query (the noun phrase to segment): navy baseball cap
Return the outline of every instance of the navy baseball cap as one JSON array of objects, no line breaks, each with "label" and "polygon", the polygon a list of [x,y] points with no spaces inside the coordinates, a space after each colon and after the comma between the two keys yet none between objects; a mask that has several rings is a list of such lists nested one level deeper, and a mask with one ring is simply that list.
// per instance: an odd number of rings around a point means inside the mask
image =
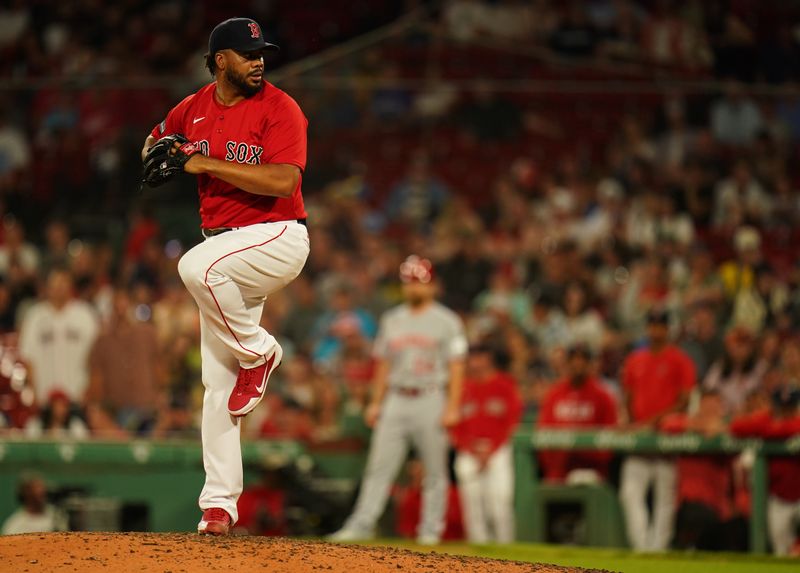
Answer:
[{"label": "navy baseball cap", "polygon": [[265,41],[261,28],[253,19],[237,17],[222,21],[212,31],[209,38],[209,55],[212,56],[221,50],[232,49],[241,52],[250,52],[258,50],[279,50],[278,46]]},{"label": "navy baseball cap", "polygon": [[646,318],[648,324],[662,324],[667,325],[669,322],[669,316],[666,310],[662,308],[652,308],[647,314]]}]

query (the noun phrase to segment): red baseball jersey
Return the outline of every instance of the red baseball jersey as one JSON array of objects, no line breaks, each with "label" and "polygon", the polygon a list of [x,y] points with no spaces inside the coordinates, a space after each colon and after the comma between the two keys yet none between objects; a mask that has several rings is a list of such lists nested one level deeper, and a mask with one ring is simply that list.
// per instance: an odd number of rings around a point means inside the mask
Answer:
[{"label": "red baseball jersey", "polygon": [[632,422],[645,422],[670,409],[678,402],[681,393],[691,391],[695,384],[696,372],[694,364],[689,356],[673,344],[656,353],[647,348],[635,351],[625,361],[622,380],[623,386],[630,395]]},{"label": "red baseball jersey", "polygon": [[[678,457],[677,462],[678,483],[677,492],[678,505],[685,502],[698,502],[714,509],[721,519],[728,519],[733,513],[733,474],[730,456],[712,455],[685,455]],[[687,431],[689,420],[688,415],[681,413],[674,413],[664,418],[660,426],[660,430],[666,433],[682,433]]]},{"label": "red baseball jersey", "polygon": [[[757,437],[775,440],[784,440],[800,434],[800,414],[787,418],[776,418],[768,411],[761,411],[746,416],[742,416],[733,420],[730,426],[731,433],[738,437]],[[800,459],[796,456],[770,456],[768,460],[769,488],[770,493],[784,500],[793,502],[800,501]]]},{"label": "red baseball jersey", "polygon": [[[617,408],[615,399],[607,389],[595,378],[590,378],[580,386],[572,385],[568,379],[560,381],[548,390],[542,402],[537,425],[542,428],[552,428],[575,429],[614,426],[617,422]],[[587,468],[594,469],[604,476],[607,474],[607,467],[611,457],[611,452],[603,451],[575,451],[543,450],[538,453],[539,460],[542,465],[545,479],[552,480],[562,480],[572,469]]]},{"label": "red baseball jersey", "polygon": [[[286,93],[267,82],[258,93],[231,106],[224,106],[215,99],[216,82],[212,82],[184,99],[169,112],[165,120],[155,127],[151,133],[156,138],[175,133],[182,133],[207,156],[227,161],[250,164],[288,164],[297,166],[301,171],[305,170],[307,151],[307,121],[297,103]],[[200,200],[200,214],[203,228],[237,227],[260,223],[306,218],[300,183],[289,198],[280,198],[249,193],[210,175],[202,174],[197,177]]]},{"label": "red baseball jersey", "polygon": [[612,426],[617,423],[617,413],[616,402],[608,390],[595,378],[589,378],[582,386],[572,385],[569,380],[562,380],[549,389],[544,398],[541,406],[538,423],[539,427],[557,427],[575,429],[586,427],[595,427]]},{"label": "red baseball jersey", "polygon": [[487,444],[492,452],[509,441],[522,413],[523,406],[520,394],[514,379],[505,373],[497,373],[494,377],[486,381],[465,380],[462,396],[461,411],[462,419],[452,432],[453,444],[457,450],[471,450],[479,441]]}]

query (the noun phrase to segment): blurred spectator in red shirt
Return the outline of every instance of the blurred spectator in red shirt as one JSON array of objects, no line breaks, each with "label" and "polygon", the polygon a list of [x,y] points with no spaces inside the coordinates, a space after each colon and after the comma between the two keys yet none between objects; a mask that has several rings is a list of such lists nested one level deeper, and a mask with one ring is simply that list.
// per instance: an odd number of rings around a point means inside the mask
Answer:
[{"label": "blurred spectator in red shirt", "polygon": [[270,416],[262,423],[259,433],[260,437],[265,438],[286,439],[307,442],[312,440],[314,430],[313,421],[310,410],[304,408],[297,402],[290,398],[284,401],[278,399],[271,403],[274,410],[270,409]]},{"label": "blurred spectator in red shirt", "polygon": [[[794,522],[796,516],[800,514],[800,457],[795,456],[770,456],[768,465],[769,500],[767,510],[769,536],[774,553],[778,555],[788,555],[796,541]],[[800,389],[786,385],[775,390],[771,397],[771,407],[746,416],[742,416],[733,420],[730,429],[736,437],[757,437],[773,440],[785,440],[800,433],[800,413],[797,408],[800,404]]]},{"label": "blurred spectator in red shirt", "polygon": [[[406,463],[407,484],[395,487],[393,494],[396,518],[395,525],[396,533],[405,538],[416,538],[421,515],[422,491],[422,484],[424,477],[424,467],[419,459],[413,457]],[[462,516],[458,488],[451,482],[448,491],[447,507],[445,517],[445,526],[442,536],[442,541],[464,540],[464,528],[462,524]]]},{"label": "blurred spectator in red shirt", "polygon": [[[544,397],[538,422],[538,428],[549,428],[572,429],[608,427],[617,425],[617,405],[614,398],[593,373],[593,363],[591,351],[584,345],[576,345],[569,348],[567,352],[568,376],[551,387]],[[542,466],[545,480],[560,482],[568,479],[571,471],[591,469],[600,478],[607,478],[611,453],[603,451],[563,451],[550,450],[539,452],[539,459]]]},{"label": "blurred spectator in red shirt", "polygon": [[688,397],[696,382],[696,369],[688,355],[669,341],[668,315],[664,310],[656,309],[649,312],[647,316],[647,329],[649,345],[630,354],[624,363],[622,380],[629,422],[633,428],[644,429],[653,429],[657,427],[664,416],[670,413],[683,411],[688,403]]},{"label": "blurred spectator in red shirt", "polygon": [[[677,496],[678,508],[674,547],[680,549],[719,550],[744,550],[747,546],[746,523],[743,518],[735,515],[733,504],[733,484],[732,461],[730,456],[710,455],[687,455],[678,457],[677,464],[678,481]],[[700,398],[698,409],[695,414],[675,413],[665,417],[660,428],[671,433],[694,432],[710,438],[727,431],[724,413],[723,399],[717,391],[705,391]]]},{"label": "blurred spectator in red shirt", "polygon": [[[689,394],[696,382],[695,367],[690,358],[669,340],[668,314],[662,309],[651,309],[647,316],[648,347],[636,350],[624,362],[622,380],[629,423],[632,429],[649,430],[657,428],[665,415],[686,410]],[[671,457],[630,455],[623,463],[621,481],[620,496],[625,514],[629,542],[636,551],[662,551],[667,549],[672,534],[675,509],[676,465]],[[648,510],[647,491],[653,485],[653,507],[652,516]]]},{"label": "blurred spectator in red shirt", "polygon": [[486,543],[490,542],[509,543],[514,540],[513,487],[514,474],[511,439],[523,409],[522,400],[516,382],[506,373],[498,370],[492,350],[484,345],[470,350],[461,403],[461,421],[452,431],[453,444],[457,452],[454,467],[457,478],[468,539],[474,543]]},{"label": "blurred spectator in red shirt", "polygon": [[249,535],[266,536],[283,536],[287,534],[287,524],[285,512],[286,502],[286,492],[280,485],[280,466],[273,463],[269,460],[265,460],[259,469],[260,477],[259,481],[245,488],[237,502],[239,518],[235,528]]},{"label": "blurred spectator in red shirt", "polygon": [[161,232],[160,226],[149,209],[146,207],[132,211],[129,223],[130,228],[125,242],[124,255],[125,261],[129,264],[140,260],[143,255],[146,244],[153,239],[158,237]]}]

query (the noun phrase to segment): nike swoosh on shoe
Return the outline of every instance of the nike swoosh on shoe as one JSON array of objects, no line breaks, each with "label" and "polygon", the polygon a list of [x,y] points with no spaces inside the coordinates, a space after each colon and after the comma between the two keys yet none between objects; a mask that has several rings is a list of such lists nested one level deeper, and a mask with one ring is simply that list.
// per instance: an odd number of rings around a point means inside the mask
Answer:
[{"label": "nike swoosh on shoe", "polygon": [[263,393],[266,383],[268,377],[271,372],[275,358],[276,354],[275,352],[268,361],[265,369],[263,378],[260,386],[256,386],[256,392]]}]

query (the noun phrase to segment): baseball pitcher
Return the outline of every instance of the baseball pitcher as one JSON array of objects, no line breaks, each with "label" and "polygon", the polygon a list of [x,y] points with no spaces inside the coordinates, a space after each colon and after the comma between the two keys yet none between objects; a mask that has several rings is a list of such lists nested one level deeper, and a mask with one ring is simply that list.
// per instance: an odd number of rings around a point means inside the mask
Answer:
[{"label": "baseball pitcher", "polygon": [[205,390],[202,419],[202,442],[206,480],[198,504],[204,512],[197,531],[223,536],[237,520],[237,502],[243,483],[239,419],[251,412],[264,396],[269,376],[281,363],[282,349],[274,337],[259,325],[265,297],[287,285],[301,272],[309,252],[309,238],[305,224],[306,214],[300,188],[306,161],[306,118],[293,98],[264,80],[264,53],[277,47],[264,41],[260,25],[248,18],[232,18],[217,25],[211,33],[206,63],[215,80],[180,102],[148,136],[143,147],[144,183],[156,187],[180,173],[197,175],[202,231],[205,240],[187,252],[179,262],[179,274],[200,308],[202,375]]}]

